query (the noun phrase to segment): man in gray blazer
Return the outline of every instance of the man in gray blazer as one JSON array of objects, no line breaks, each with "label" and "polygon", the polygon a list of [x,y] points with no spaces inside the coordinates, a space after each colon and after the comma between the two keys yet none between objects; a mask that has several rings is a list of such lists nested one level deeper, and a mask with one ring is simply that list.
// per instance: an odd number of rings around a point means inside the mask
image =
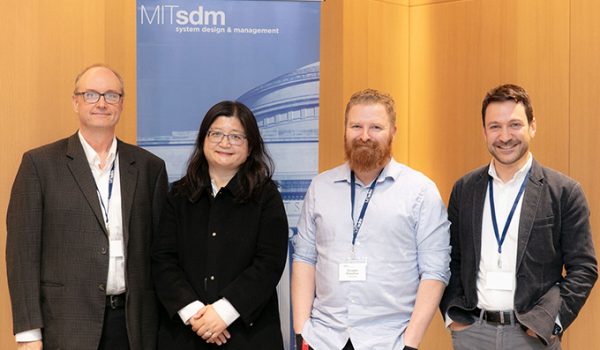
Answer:
[{"label": "man in gray blazer", "polygon": [[59,349],[155,349],[157,326],[157,305],[150,272],[150,251],[152,238],[167,189],[167,178],[164,161],[146,151],[115,139],[115,129],[123,108],[124,87],[121,75],[104,65],[95,65],[87,68],[77,76],[72,101],[74,111],[79,115],[79,131],[68,138],[28,151],[24,155],[13,186],[7,216],[7,270],[13,317],[13,328],[19,349]]},{"label": "man in gray blazer", "polygon": [[597,266],[591,234],[588,206],[580,185],[566,176],[539,164],[529,152],[529,144],[536,132],[536,123],[529,97],[524,89],[515,85],[502,85],[488,92],[482,104],[483,133],[493,159],[490,164],[469,173],[456,182],[451,195],[448,211],[451,224],[451,278],[440,305],[441,310],[452,333],[454,349],[560,349],[560,336],[574,320],[585,302],[597,278]]}]

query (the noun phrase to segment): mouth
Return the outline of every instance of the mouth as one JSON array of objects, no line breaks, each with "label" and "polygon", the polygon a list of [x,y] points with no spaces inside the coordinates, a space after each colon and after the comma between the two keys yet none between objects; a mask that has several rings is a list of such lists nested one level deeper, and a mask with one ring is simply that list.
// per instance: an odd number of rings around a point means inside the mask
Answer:
[{"label": "mouth", "polygon": [[495,144],[494,147],[500,151],[504,153],[509,153],[516,149],[518,145],[518,143],[512,143],[510,144]]},{"label": "mouth", "polygon": [[355,139],[352,143],[353,148],[354,147],[358,147],[371,148],[376,143],[371,140],[363,141],[359,139]]},{"label": "mouth", "polygon": [[232,152],[216,151],[215,151],[218,155],[223,156],[227,156],[225,157],[232,156],[233,154]]}]

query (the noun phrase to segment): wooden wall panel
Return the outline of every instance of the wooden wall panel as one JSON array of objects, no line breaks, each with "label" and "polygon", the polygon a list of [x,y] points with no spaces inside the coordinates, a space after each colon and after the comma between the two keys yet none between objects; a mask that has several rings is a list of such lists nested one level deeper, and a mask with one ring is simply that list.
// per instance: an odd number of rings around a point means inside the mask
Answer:
[{"label": "wooden wall panel", "polygon": [[396,110],[396,122],[397,130],[392,147],[393,156],[400,162],[408,162],[408,136],[409,126],[408,122],[409,98],[408,88],[409,84],[408,64],[409,40],[409,32],[408,7],[396,4],[392,6],[388,3],[377,1],[370,1],[367,8],[367,29],[369,37],[366,48],[367,54],[367,82],[366,87],[371,87],[388,92],[394,97]]},{"label": "wooden wall panel", "polygon": [[341,1],[327,1],[322,4],[321,11],[320,56],[320,95],[319,118],[319,172],[334,166],[344,159],[343,144],[343,112],[345,104],[343,91],[344,71],[343,61],[344,43],[343,39],[344,35],[344,13],[343,8],[345,4]]},{"label": "wooden wall panel", "polygon": [[472,0],[423,6],[410,7],[410,60],[409,165],[425,173],[435,181],[446,200],[454,181],[468,170],[480,165],[488,158],[481,136],[481,120],[479,116],[481,96],[485,90],[480,79],[478,54],[481,40],[481,4]]},{"label": "wooden wall panel", "polygon": [[568,118],[569,98],[568,91],[569,5],[567,1],[551,1],[488,0],[484,1],[457,1],[410,7],[410,122],[409,164],[431,176],[435,180],[446,200],[455,180],[467,171],[488,162],[490,158],[483,141],[480,107],[485,92],[496,85],[509,82],[521,85],[531,93],[538,122],[539,132],[531,146],[536,158],[544,163],[564,172],[568,171]]},{"label": "wooden wall panel", "polygon": [[[597,15],[600,11],[600,3],[592,0],[575,0],[571,2],[570,51],[570,110],[568,116],[570,135],[569,161],[570,165],[570,175],[581,183],[588,199],[591,211],[591,222],[594,235],[594,242],[597,256],[600,251],[600,182],[598,178],[600,171],[600,162],[597,155],[600,150],[600,139],[597,135],[600,131],[600,71],[598,67],[600,60],[600,26],[597,19]],[[571,328],[567,332],[563,340],[563,344],[568,344],[568,349],[600,349],[600,335],[598,331],[600,327],[600,292],[597,284],[590,298]]]},{"label": "wooden wall panel", "polygon": [[353,1],[328,1],[322,3],[320,121],[319,170],[324,170],[335,166],[344,161],[343,142],[343,124],[345,104],[354,92],[369,87],[389,92],[396,99],[398,133],[393,145],[393,151],[397,158],[405,160],[407,152],[408,70],[408,8],[405,1],[351,0]]},{"label": "wooden wall panel", "polygon": [[0,96],[0,193],[0,212],[2,216],[0,227],[0,349],[15,349],[6,276],[5,255],[6,228],[5,217],[11,187],[23,152],[29,149],[72,134],[77,129],[78,121],[71,108],[71,97],[75,75],[85,66],[100,62],[108,63],[123,74],[128,90],[127,105],[118,130],[118,136],[130,142],[135,140],[135,1],[103,0],[84,1],[62,0],[48,2],[25,0],[4,7],[0,24],[1,39],[0,64],[0,82],[2,89]]}]

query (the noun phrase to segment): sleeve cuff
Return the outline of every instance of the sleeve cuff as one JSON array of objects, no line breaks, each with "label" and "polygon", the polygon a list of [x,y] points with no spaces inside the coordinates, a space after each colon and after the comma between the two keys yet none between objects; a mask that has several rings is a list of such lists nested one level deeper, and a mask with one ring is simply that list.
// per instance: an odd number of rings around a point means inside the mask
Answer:
[{"label": "sleeve cuff", "polygon": [[30,342],[42,340],[42,335],[41,330],[39,327],[38,329],[34,329],[22,332],[20,332],[16,334],[15,335],[16,342]]},{"label": "sleeve cuff", "polygon": [[553,332],[554,335],[557,335],[563,332],[563,328],[561,322],[560,323],[560,318],[557,314],[557,316],[555,320],[555,326]]},{"label": "sleeve cuff", "polygon": [[449,312],[446,312],[445,317],[445,327],[448,328],[450,324],[452,324],[454,322],[450,317],[448,313]]},{"label": "sleeve cuff", "polygon": [[228,326],[232,324],[240,315],[237,311],[231,304],[231,303],[224,298],[214,302],[213,307],[219,316]]},{"label": "sleeve cuff", "polygon": [[192,316],[193,316],[201,309],[205,306],[202,302],[196,300],[178,311],[178,313],[181,319],[185,325],[189,325],[189,321]]}]

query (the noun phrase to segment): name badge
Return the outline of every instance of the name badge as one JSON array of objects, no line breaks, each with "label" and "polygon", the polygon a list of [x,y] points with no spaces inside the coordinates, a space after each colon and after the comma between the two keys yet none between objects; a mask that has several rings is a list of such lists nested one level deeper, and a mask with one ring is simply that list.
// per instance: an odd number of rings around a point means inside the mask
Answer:
[{"label": "name badge", "polygon": [[110,240],[109,243],[109,251],[110,257],[124,257],[124,253],[123,242],[122,240]]},{"label": "name badge", "polygon": [[366,260],[359,260],[353,259],[346,262],[340,263],[339,268],[339,281],[366,281],[366,270],[367,264]]},{"label": "name badge", "polygon": [[492,290],[507,290],[509,291],[514,289],[514,281],[515,277],[513,273],[503,272],[487,272],[487,280],[485,288]]}]

